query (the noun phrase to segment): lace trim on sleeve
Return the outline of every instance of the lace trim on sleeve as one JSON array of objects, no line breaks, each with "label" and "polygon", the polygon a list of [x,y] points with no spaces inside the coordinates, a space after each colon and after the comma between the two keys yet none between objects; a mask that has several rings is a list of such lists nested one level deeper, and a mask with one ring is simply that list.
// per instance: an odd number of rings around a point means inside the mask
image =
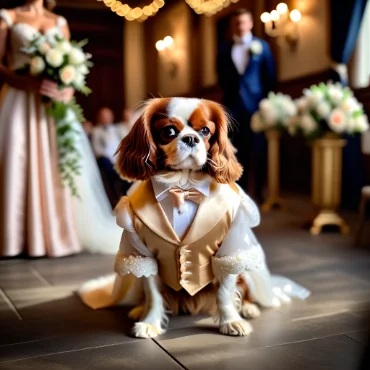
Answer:
[{"label": "lace trim on sleeve", "polygon": [[127,257],[123,256],[120,252],[117,253],[115,264],[115,272],[119,274],[120,276],[124,276],[128,274],[132,274],[138,278],[143,277],[148,277],[152,275],[158,275],[158,266],[157,262],[154,258],[138,256],[131,256]]},{"label": "lace trim on sleeve", "polygon": [[213,272],[216,277],[222,277],[226,276],[230,274],[237,275],[247,270],[256,270],[262,267],[264,263],[264,255],[262,249],[260,245],[253,245],[250,249],[246,250],[239,250],[235,256],[212,257],[212,266]]}]

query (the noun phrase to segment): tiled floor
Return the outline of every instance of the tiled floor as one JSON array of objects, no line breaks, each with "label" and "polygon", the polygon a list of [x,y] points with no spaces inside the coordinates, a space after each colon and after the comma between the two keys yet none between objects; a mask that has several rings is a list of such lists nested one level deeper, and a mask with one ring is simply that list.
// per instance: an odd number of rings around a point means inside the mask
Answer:
[{"label": "tiled floor", "polygon": [[[368,304],[370,296],[370,248],[353,248],[351,235],[344,237],[336,233],[326,233],[317,237],[311,237],[302,225],[309,219],[311,209],[308,201],[290,197],[285,210],[262,215],[262,224],[256,232],[265,249],[271,271],[294,279],[312,290],[312,296],[305,302],[298,301],[276,310],[266,310],[260,318],[253,321],[254,332],[247,338],[231,338],[219,334],[210,317],[172,317],[167,333],[153,340],[138,340],[130,336],[131,323],[126,318],[127,308],[117,308],[93,311],[84,306],[73,293],[76,287],[85,280],[111,272],[114,257],[84,254],[77,256],[54,260],[48,259],[26,260],[16,259],[0,261],[0,369],[158,369],[187,369],[314,370],[346,370],[359,369],[359,364],[367,343],[367,318],[370,312]],[[344,216],[353,227],[356,222],[356,215],[348,213]],[[370,221],[364,235],[364,240],[370,242]]]}]

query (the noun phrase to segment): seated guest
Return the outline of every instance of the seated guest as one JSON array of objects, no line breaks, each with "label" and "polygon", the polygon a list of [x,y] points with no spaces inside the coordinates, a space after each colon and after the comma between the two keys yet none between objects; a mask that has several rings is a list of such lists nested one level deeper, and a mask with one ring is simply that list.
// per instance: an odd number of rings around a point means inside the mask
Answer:
[{"label": "seated guest", "polygon": [[125,108],[122,113],[122,122],[117,123],[116,126],[117,132],[120,139],[121,140],[127,136],[131,129],[134,122],[132,122],[133,113],[134,112],[130,109]]},{"label": "seated guest", "polygon": [[114,155],[120,142],[120,139],[114,124],[114,116],[113,112],[110,108],[104,107],[99,110],[97,117],[97,125],[92,131],[92,145],[105,185],[107,193],[113,207],[116,205],[120,197],[125,194],[129,187],[128,183],[120,178],[114,167],[115,163],[115,157]]}]

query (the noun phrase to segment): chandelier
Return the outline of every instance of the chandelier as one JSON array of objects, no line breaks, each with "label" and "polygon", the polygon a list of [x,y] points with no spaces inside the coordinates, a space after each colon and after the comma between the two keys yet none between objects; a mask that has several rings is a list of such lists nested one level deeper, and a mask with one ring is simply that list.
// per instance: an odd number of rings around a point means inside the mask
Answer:
[{"label": "chandelier", "polygon": [[[101,1],[114,12],[118,15],[125,18],[126,20],[131,21],[136,20],[140,22],[145,21],[148,17],[156,15],[159,9],[165,5],[165,0],[153,0],[147,5],[143,7],[139,7],[131,8],[127,3],[123,3],[119,0],[96,0]],[[203,14],[207,16],[211,16],[215,14],[224,8],[228,7],[232,3],[236,3],[240,0],[184,0],[197,14]]]}]

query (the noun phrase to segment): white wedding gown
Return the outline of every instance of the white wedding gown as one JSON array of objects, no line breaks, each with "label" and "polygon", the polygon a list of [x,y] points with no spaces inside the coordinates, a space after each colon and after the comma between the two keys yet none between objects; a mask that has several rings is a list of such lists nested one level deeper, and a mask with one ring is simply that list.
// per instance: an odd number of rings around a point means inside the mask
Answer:
[{"label": "white wedding gown", "polygon": [[[81,176],[76,177],[77,189],[81,199],[71,198],[68,188],[62,188],[58,168],[58,155],[56,141],[55,123],[47,116],[39,95],[5,85],[0,94],[0,256],[16,256],[24,252],[33,257],[45,256],[59,257],[77,253],[82,250],[107,254],[116,254],[120,244],[121,230],[117,225],[103,185],[98,167],[88,139],[80,123],[75,122],[75,127],[78,132],[78,148],[81,155]],[[0,10],[0,18],[7,23],[9,34],[6,55],[9,68],[17,70],[29,62],[29,56],[21,50],[26,47],[32,39],[41,34],[29,24],[21,23],[14,24],[7,10]],[[63,17],[59,17],[56,26],[50,29],[43,35],[47,38],[62,35],[62,29],[67,22]]]}]

